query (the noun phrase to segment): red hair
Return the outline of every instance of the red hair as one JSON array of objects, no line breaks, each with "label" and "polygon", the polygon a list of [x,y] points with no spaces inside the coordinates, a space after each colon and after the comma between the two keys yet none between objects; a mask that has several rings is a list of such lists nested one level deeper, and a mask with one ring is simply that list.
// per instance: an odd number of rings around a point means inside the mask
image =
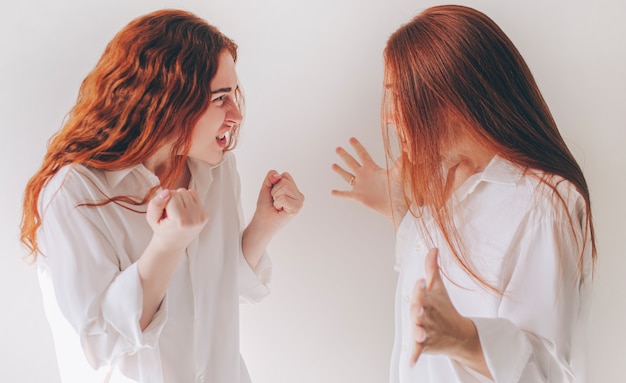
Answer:
[{"label": "red hair", "polygon": [[[191,13],[178,10],[160,10],[135,19],[122,29],[110,42],[95,67],[82,82],[76,103],[71,110],[63,127],[50,141],[41,167],[29,181],[25,189],[21,227],[21,242],[27,247],[30,255],[36,258],[38,249],[36,232],[42,223],[38,203],[40,193],[47,183],[64,165],[78,164],[104,170],[120,170],[140,163],[167,145],[171,145],[170,158],[161,178],[164,187],[171,186],[180,173],[190,148],[193,128],[210,103],[210,82],[217,71],[219,54],[225,49],[237,60],[237,46],[234,42],[204,20]],[[97,205],[122,201],[138,206],[149,200],[155,190],[137,200],[127,196],[107,196],[103,202],[87,205]],[[229,150],[235,147],[239,126],[234,129],[228,146]],[[237,102],[243,102],[240,96]]]},{"label": "red hair", "polygon": [[[406,199],[418,203],[417,211],[410,210],[417,217],[424,206],[432,208],[434,217],[454,255],[466,271],[486,287],[497,290],[485,282],[462,254],[462,249],[446,203],[447,198],[445,173],[442,169],[442,155],[455,125],[461,124],[471,140],[523,168],[537,169],[545,173],[540,181],[552,189],[558,200],[563,201],[554,184],[554,176],[559,176],[573,184],[585,200],[588,232],[584,238],[591,241],[593,261],[597,256],[588,187],[580,167],[567,147],[525,61],[508,37],[493,21],[481,12],[462,6],[438,6],[427,9],[391,35],[384,50],[386,91],[383,101],[383,125],[386,151],[389,158],[393,158],[389,128],[384,122],[393,120],[401,137],[405,140],[406,152],[402,154]],[[583,267],[580,255],[579,268]]]}]

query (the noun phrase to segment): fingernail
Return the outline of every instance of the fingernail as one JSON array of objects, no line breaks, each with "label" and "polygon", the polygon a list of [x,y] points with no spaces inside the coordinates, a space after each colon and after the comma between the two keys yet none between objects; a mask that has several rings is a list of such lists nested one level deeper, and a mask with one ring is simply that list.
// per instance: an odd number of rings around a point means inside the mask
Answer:
[{"label": "fingernail", "polygon": [[164,189],[162,190],[158,193],[158,196],[163,199],[165,199],[169,193],[169,190],[168,189]]}]

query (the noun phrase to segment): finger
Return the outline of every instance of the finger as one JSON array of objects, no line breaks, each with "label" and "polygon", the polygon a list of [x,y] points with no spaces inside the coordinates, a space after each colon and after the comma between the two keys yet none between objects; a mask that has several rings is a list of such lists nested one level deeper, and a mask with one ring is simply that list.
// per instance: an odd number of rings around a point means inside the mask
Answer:
[{"label": "finger", "polygon": [[426,331],[424,327],[420,325],[414,325],[413,328],[413,338],[416,343],[423,343],[426,339],[427,336]]},{"label": "finger", "polygon": [[337,147],[336,152],[339,156],[346,164],[349,168],[355,171],[361,167],[361,164],[360,164],[355,160],[353,156],[349,154],[346,150],[341,147]]},{"label": "finger", "polygon": [[422,279],[415,284],[410,311],[410,315],[412,322],[421,326],[424,313],[424,309],[426,298],[425,281]]},{"label": "finger", "polygon": [[189,193],[188,189],[180,188],[176,190],[176,193],[180,199],[182,203],[183,208],[190,208],[194,206],[194,201],[193,196]]},{"label": "finger", "polygon": [[411,321],[417,325],[423,325],[424,306],[423,302],[423,298],[419,298],[420,302],[419,303],[417,302],[412,304],[410,310],[410,315]]},{"label": "finger", "polygon": [[289,181],[294,182],[294,180],[290,173],[288,172],[284,172],[280,174],[280,177]]},{"label": "finger", "polygon": [[413,289],[413,298],[414,302],[418,303],[417,299],[425,294],[427,284],[426,283],[426,279],[422,278],[417,281],[416,282]]},{"label": "finger", "polygon": [[183,215],[181,214],[184,209],[184,202],[182,201],[181,194],[177,191],[172,191],[171,196],[169,202],[166,207],[166,211],[168,219],[176,221],[180,219]]},{"label": "finger", "polygon": [[438,248],[431,248],[426,256],[425,262],[426,284],[427,288],[431,289],[432,285],[437,282],[441,280],[438,262]]},{"label": "finger", "polygon": [[355,150],[357,154],[365,166],[366,162],[368,164],[372,164],[378,167],[378,166],[373,160],[366,149],[356,138],[352,137],[349,141]]},{"label": "finger", "polygon": [[338,190],[333,189],[330,194],[336,197],[347,199],[353,199],[354,197],[354,192],[350,191]]},{"label": "finger", "polygon": [[332,166],[332,169],[343,178],[346,182],[350,182],[354,176],[353,174],[345,170],[340,166],[339,165],[334,163]]},{"label": "finger", "polygon": [[266,175],[263,181],[259,195],[259,201],[271,201],[271,191],[275,184],[279,182],[281,178],[277,171],[271,169]]},{"label": "finger", "polygon": [[296,202],[303,203],[304,199],[304,195],[297,189],[293,183],[288,184],[280,184],[274,187],[271,192],[272,197],[274,200],[281,197],[285,196],[292,200]]},{"label": "finger", "polygon": [[277,210],[282,211],[289,214],[294,214],[298,212],[302,206],[302,202],[293,198],[285,195],[278,198],[274,200],[274,206]]},{"label": "finger", "polygon": [[263,187],[271,189],[273,186],[281,180],[281,175],[275,170],[270,170],[266,175],[266,176],[263,182]]},{"label": "finger", "polygon": [[275,198],[283,194],[285,194],[285,190],[287,189],[286,183],[281,180],[278,183],[274,184],[270,191],[271,197]]},{"label": "finger", "polygon": [[422,343],[415,343],[414,345],[414,349],[412,355],[410,359],[410,366],[413,367],[417,362],[423,351],[424,347]]},{"label": "finger", "polygon": [[194,204],[199,204],[200,202],[200,200],[198,192],[194,189],[189,189],[188,192]]},{"label": "finger", "polygon": [[149,222],[158,222],[165,217],[165,209],[171,197],[171,193],[169,189],[164,189],[157,193],[157,195],[150,200],[148,204],[146,213],[146,217]]},{"label": "finger", "polygon": [[300,204],[300,208],[303,203],[305,198],[303,193],[299,189],[292,175],[288,172],[283,172],[280,179],[279,184],[282,184],[281,193],[283,189],[285,191],[283,192],[295,201]]},{"label": "finger", "polygon": [[295,198],[300,193],[295,185],[292,181],[282,178],[278,183],[274,184],[271,190],[271,195],[274,199],[283,195],[289,195]]}]

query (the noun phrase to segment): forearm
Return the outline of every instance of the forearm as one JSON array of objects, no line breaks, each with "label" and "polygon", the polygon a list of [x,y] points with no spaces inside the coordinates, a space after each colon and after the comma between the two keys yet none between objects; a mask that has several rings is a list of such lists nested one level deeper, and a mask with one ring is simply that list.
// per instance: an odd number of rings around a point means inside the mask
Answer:
[{"label": "forearm", "polygon": [[138,271],[141,284],[143,297],[142,314],[140,320],[140,326],[143,331],[150,323],[165,296],[166,292],[177,266],[184,251],[184,248],[173,252],[163,251],[153,239],[148,246],[138,261]]},{"label": "forearm", "polygon": [[265,226],[257,219],[253,218],[249,225],[245,229],[242,236],[242,251],[245,258],[251,269],[255,270],[264,254],[267,246],[274,234],[274,231]]}]

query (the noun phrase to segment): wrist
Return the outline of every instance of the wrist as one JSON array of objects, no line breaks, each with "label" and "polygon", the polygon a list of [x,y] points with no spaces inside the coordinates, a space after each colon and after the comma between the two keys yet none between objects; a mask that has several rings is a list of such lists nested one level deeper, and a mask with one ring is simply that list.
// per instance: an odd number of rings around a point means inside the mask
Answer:
[{"label": "wrist", "polygon": [[491,374],[487,366],[479,336],[477,329],[474,323],[470,318],[462,317],[462,322],[460,326],[459,338],[457,343],[458,347],[455,349],[450,357],[459,363],[489,378],[492,378]]},{"label": "wrist", "polygon": [[148,255],[150,258],[155,258],[167,259],[176,258],[180,256],[185,252],[186,246],[179,241],[173,240],[168,240],[158,236],[154,234],[144,252],[144,255]]}]

